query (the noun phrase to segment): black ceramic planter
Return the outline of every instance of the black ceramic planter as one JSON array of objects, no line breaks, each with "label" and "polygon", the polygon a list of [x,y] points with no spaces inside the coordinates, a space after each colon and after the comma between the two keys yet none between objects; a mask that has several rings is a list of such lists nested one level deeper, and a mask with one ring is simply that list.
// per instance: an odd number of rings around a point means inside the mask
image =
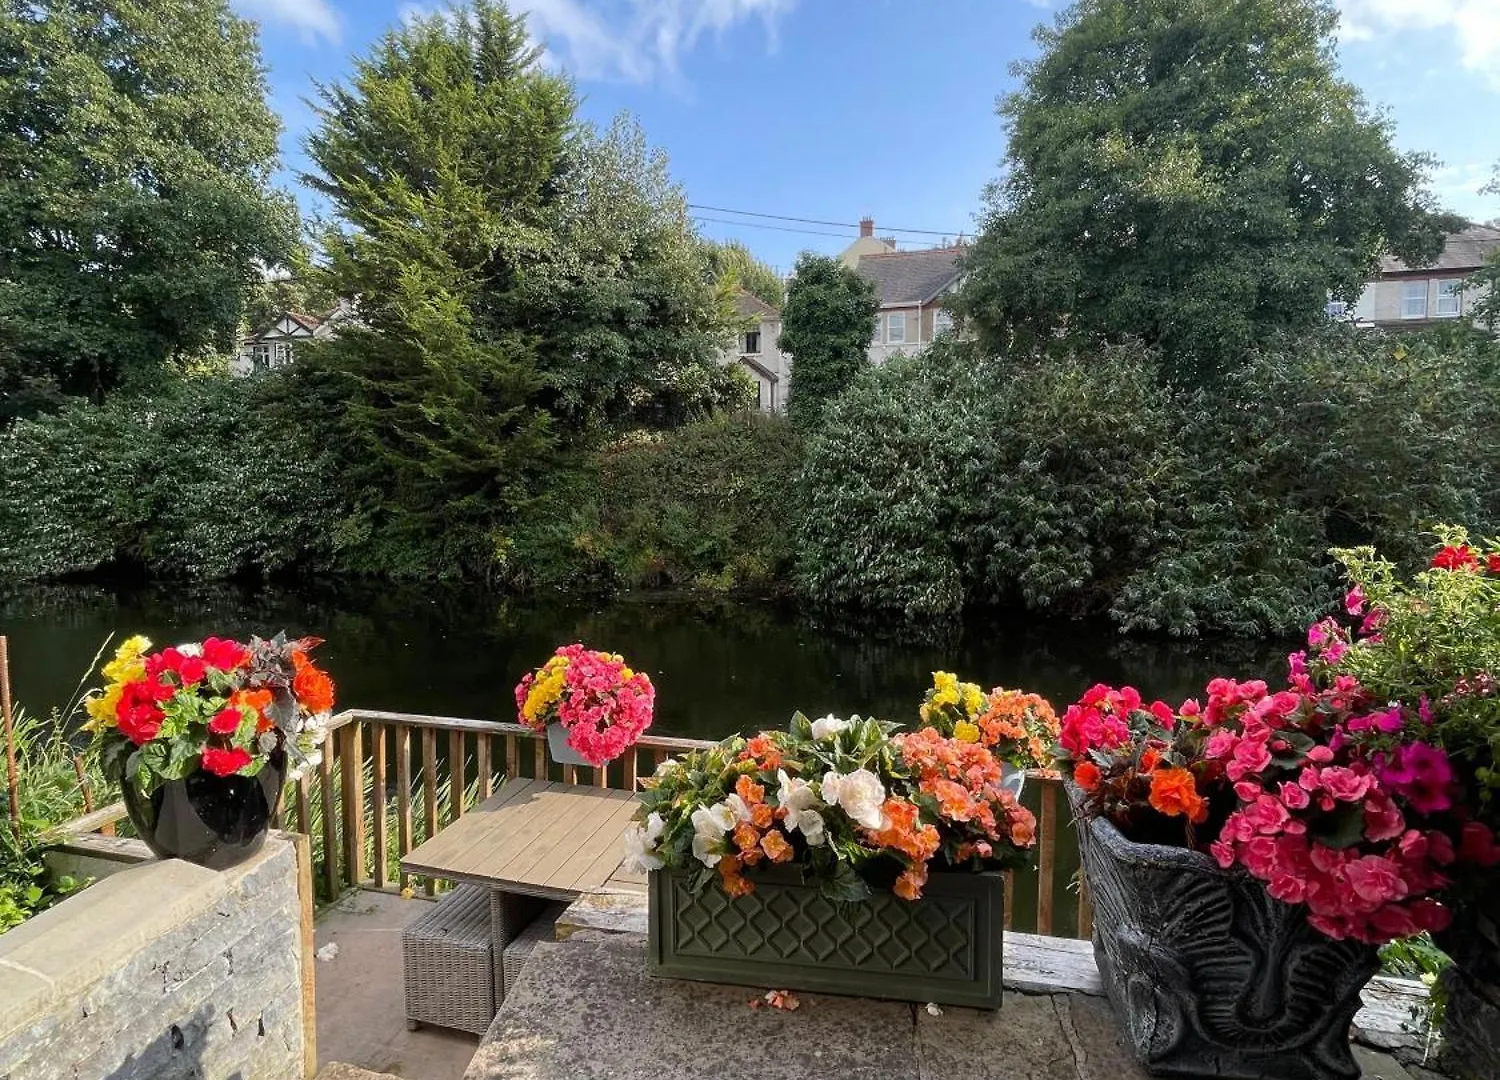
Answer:
[{"label": "black ceramic planter", "polygon": [[1500,880],[1485,889],[1476,890],[1476,895],[1488,899],[1491,905],[1487,910],[1472,902],[1456,908],[1454,925],[1437,937],[1438,943],[1455,961],[1442,975],[1442,986],[1447,998],[1442,1027],[1446,1062],[1455,1074],[1467,1080],[1493,1080],[1500,1075],[1500,902],[1490,899],[1500,895]]},{"label": "black ceramic planter", "polygon": [[259,852],[280,800],[285,775],[285,757],[278,751],[254,777],[236,776],[220,777],[201,769],[181,780],[165,782],[148,796],[143,796],[128,779],[121,784],[126,810],[139,836],[159,858],[179,858],[213,869],[225,869],[244,861]]},{"label": "black ceramic planter", "polygon": [[[1106,820],[1079,822],[1083,862],[1094,907],[1093,947],[1105,989],[1141,1064],[1154,1075],[1270,1080],[1357,1080],[1362,1075],[1347,1041],[1362,987],[1380,968],[1376,949],[1357,942],[1332,940],[1306,924],[1305,908],[1272,900],[1261,883],[1239,869],[1223,870],[1210,856],[1183,848],[1132,843]],[[1080,793],[1070,783],[1069,796],[1076,810]]]}]

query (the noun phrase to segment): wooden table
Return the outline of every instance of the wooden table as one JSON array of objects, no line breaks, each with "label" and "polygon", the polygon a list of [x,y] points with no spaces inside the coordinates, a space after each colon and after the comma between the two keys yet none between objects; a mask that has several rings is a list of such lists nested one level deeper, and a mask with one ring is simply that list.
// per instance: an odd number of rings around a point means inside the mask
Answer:
[{"label": "wooden table", "polygon": [[506,781],[497,793],[409,853],[401,862],[402,871],[433,878],[478,884],[497,890],[559,900],[574,900],[583,893],[609,888],[641,891],[644,879],[620,871],[623,833],[637,805],[631,792],[518,778]]}]

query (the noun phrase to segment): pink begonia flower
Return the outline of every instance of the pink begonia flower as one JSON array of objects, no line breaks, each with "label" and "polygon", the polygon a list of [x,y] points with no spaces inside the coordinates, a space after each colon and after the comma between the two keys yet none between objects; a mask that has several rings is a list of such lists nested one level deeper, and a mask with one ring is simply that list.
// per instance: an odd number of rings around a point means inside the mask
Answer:
[{"label": "pink begonia flower", "polygon": [[1281,782],[1279,792],[1282,803],[1292,810],[1305,809],[1310,803],[1310,798],[1306,791],[1300,785],[1287,782]]},{"label": "pink begonia flower", "polygon": [[1299,650],[1288,655],[1287,659],[1289,675],[1294,678],[1306,675],[1308,671],[1307,666],[1307,651]]},{"label": "pink begonia flower", "polygon": [[1366,597],[1360,585],[1356,585],[1347,592],[1344,600],[1345,610],[1351,616],[1359,615],[1364,609],[1366,602]]},{"label": "pink begonia flower", "polygon": [[1268,794],[1262,794],[1254,802],[1247,805],[1242,812],[1246,821],[1262,834],[1272,835],[1280,832],[1290,819],[1290,812],[1280,800]]},{"label": "pink begonia flower", "polygon": [[1323,652],[1323,659],[1330,664],[1338,664],[1346,654],[1349,648],[1348,644],[1339,639],[1330,643]]},{"label": "pink begonia flower", "polygon": [[1331,624],[1325,620],[1310,625],[1307,634],[1308,648],[1319,649],[1329,640]]},{"label": "pink begonia flower", "polygon": [[1309,765],[1303,768],[1299,774],[1298,783],[1303,789],[1309,792],[1315,792],[1321,789],[1321,771],[1317,766]]},{"label": "pink begonia flower", "polygon": [[1374,730],[1384,734],[1393,734],[1401,731],[1404,725],[1404,715],[1400,707],[1393,707],[1389,709],[1352,718],[1348,724],[1349,730],[1355,732]]},{"label": "pink begonia flower", "polygon": [[1420,814],[1432,814],[1450,809],[1452,805],[1451,792],[1454,778],[1452,768],[1445,751],[1420,742],[1406,744],[1398,748],[1392,761],[1385,766],[1380,779],[1385,786],[1405,799],[1408,804]]},{"label": "pink begonia flower", "polygon": [[1350,886],[1356,896],[1372,910],[1377,906],[1405,898],[1408,892],[1408,887],[1397,866],[1389,860],[1378,856],[1366,855],[1351,861],[1345,869]]},{"label": "pink begonia flower", "polygon": [[1436,865],[1444,866],[1452,864],[1457,857],[1451,838],[1444,832],[1434,830],[1427,832],[1427,858]]},{"label": "pink begonia flower", "polygon": [[1200,715],[1201,711],[1200,703],[1195,699],[1188,699],[1182,703],[1179,709],[1180,715],[1186,718],[1194,718]]},{"label": "pink begonia flower", "polygon": [[1490,867],[1500,864],[1500,846],[1497,846],[1494,834],[1483,824],[1476,822],[1466,822],[1462,828],[1457,856],[1460,861],[1476,863],[1485,867]]},{"label": "pink begonia flower", "polygon": [[1233,750],[1239,739],[1238,735],[1231,730],[1221,728],[1212,734],[1205,745],[1205,754],[1211,758],[1222,758],[1228,756]]},{"label": "pink begonia flower", "polygon": [[1359,628],[1359,632],[1363,637],[1374,633],[1383,627],[1388,618],[1388,612],[1381,608],[1372,608],[1365,616]]},{"label": "pink begonia flower", "polygon": [[1369,794],[1364,807],[1364,821],[1365,835],[1368,840],[1377,842],[1391,839],[1402,834],[1405,823],[1404,818],[1389,795],[1377,789]]},{"label": "pink begonia flower", "polygon": [[1227,869],[1234,865],[1236,858],[1236,854],[1234,846],[1221,838],[1210,844],[1210,851],[1222,869]]},{"label": "pink begonia flower", "polygon": [[1261,730],[1258,737],[1248,735],[1235,746],[1232,758],[1226,767],[1226,774],[1231,781],[1237,781],[1252,773],[1260,772],[1270,765],[1272,756],[1266,746],[1268,731]]},{"label": "pink begonia flower", "polygon": [[1233,786],[1236,795],[1242,802],[1249,803],[1253,802],[1265,792],[1262,786],[1252,781],[1238,781]]},{"label": "pink begonia flower", "polygon": [[1322,770],[1320,777],[1321,787],[1335,799],[1345,802],[1357,802],[1363,799],[1375,782],[1374,777],[1367,774],[1361,774],[1340,766],[1331,766]]},{"label": "pink begonia flower", "polygon": [[1334,757],[1333,751],[1328,746],[1315,746],[1308,752],[1307,757],[1309,761],[1319,765],[1331,763]]}]

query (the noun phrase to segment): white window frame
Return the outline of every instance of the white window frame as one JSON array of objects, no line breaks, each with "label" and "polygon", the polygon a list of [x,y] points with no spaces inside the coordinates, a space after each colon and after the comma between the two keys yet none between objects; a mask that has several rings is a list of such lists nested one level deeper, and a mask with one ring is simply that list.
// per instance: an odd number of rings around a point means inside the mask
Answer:
[{"label": "white window frame", "polygon": [[[907,312],[887,312],[886,317],[886,344],[906,344],[907,320]],[[896,337],[893,330],[894,323],[897,318],[901,319],[902,331],[900,337]]]},{"label": "white window frame", "polygon": [[[1403,284],[1401,311],[1401,319],[1423,319],[1428,317],[1429,282],[1425,279],[1420,281],[1406,280]],[[1410,311],[1410,305],[1416,301],[1420,301],[1421,306],[1419,311]],[[1420,294],[1415,293],[1420,288]]]},{"label": "white window frame", "polygon": [[938,307],[933,310],[933,324],[932,339],[936,340],[942,333],[952,333],[954,326],[952,314],[946,308]]},{"label": "white window frame", "polygon": [[292,345],[288,342],[278,342],[273,345],[271,355],[271,366],[276,367],[282,366],[290,362],[292,354]]},{"label": "white window frame", "polygon": [[[1437,283],[1435,317],[1450,318],[1459,316],[1462,312],[1462,279],[1439,279]],[[1451,301],[1451,310],[1445,310],[1444,305],[1445,300]],[[1445,292],[1445,287],[1449,287],[1451,291]]]},{"label": "white window frame", "polygon": [[271,363],[271,346],[266,343],[255,343],[250,346],[250,367],[252,372],[259,372],[269,370]]},{"label": "white window frame", "polygon": [[[761,345],[761,334],[759,330],[746,331],[742,338],[741,345],[743,354],[748,355],[761,355],[762,350]],[[756,347],[752,350],[750,347],[750,339],[753,334]]]}]

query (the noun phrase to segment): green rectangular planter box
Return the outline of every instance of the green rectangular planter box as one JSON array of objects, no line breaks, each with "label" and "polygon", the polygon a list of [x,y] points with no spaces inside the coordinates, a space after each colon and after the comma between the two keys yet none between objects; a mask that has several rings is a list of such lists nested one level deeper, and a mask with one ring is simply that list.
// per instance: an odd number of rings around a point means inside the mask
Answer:
[{"label": "green rectangular planter box", "polygon": [[804,884],[797,868],[781,866],[753,873],[754,893],[732,899],[715,883],[694,896],[685,875],[663,870],[650,874],[649,971],[654,976],[733,984],[996,1009],[1001,1003],[1004,890],[1000,872],[932,874],[919,901],[910,902],[880,890],[868,901],[838,905],[821,897],[815,885]]}]

